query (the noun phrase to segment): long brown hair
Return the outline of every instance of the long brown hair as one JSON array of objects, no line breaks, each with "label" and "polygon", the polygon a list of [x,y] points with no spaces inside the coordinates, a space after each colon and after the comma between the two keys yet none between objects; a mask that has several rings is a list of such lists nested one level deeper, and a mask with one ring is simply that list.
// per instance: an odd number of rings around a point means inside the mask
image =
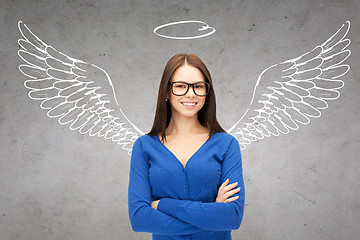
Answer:
[{"label": "long brown hair", "polygon": [[171,108],[170,101],[166,101],[167,93],[170,89],[168,83],[176,69],[186,64],[190,65],[199,69],[202,73],[204,77],[206,82],[210,83],[210,89],[208,94],[206,97],[204,106],[199,110],[198,115],[198,119],[199,123],[210,130],[209,138],[216,132],[226,132],[219,124],[216,118],[216,102],[214,90],[212,81],[211,76],[207,68],[200,58],[194,54],[181,53],[177,54],[170,59],[166,65],[160,82],[155,116],[152,128],[146,135],[154,136],[156,134],[161,133],[162,139],[166,140],[165,130],[169,124],[171,117]]}]

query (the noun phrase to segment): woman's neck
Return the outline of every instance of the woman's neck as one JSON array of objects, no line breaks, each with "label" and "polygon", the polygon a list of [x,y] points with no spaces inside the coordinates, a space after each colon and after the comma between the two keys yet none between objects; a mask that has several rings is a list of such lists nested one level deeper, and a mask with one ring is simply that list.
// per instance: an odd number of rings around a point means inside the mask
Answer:
[{"label": "woman's neck", "polygon": [[190,118],[181,116],[175,118],[171,117],[169,124],[166,130],[166,134],[167,136],[172,135],[178,135],[176,136],[183,135],[196,134],[203,133],[207,133],[208,129],[201,125],[198,120],[196,116]]}]

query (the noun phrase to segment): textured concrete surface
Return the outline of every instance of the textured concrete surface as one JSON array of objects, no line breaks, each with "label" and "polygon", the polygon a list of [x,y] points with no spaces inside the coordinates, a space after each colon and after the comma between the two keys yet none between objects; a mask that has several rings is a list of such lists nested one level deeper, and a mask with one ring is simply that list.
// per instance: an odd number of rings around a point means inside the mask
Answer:
[{"label": "textured concrete surface", "polygon": [[[151,239],[150,233],[133,233],[127,216],[127,190],[130,156],[120,147],[108,140],[82,135],[48,117],[37,101],[28,98],[28,91],[23,84],[26,79],[16,68],[23,62],[17,55],[18,47],[17,40],[21,37],[16,24],[20,19],[44,41],[65,54],[100,66],[111,75],[121,108],[140,130],[149,131],[153,120],[159,81],[168,58],[179,52],[193,52],[203,59],[212,74],[217,100],[218,119],[226,130],[241,117],[251,99],[254,86],[258,76],[266,68],[276,63],[299,56],[325,41],[348,19],[352,24],[348,36],[352,41],[349,49],[353,52],[347,61],[351,68],[344,79],[345,84],[338,99],[330,102],[320,117],[288,134],[264,139],[248,146],[242,153],[247,194],[244,220],[239,230],[233,231],[233,239],[265,240],[270,239],[357,239],[360,233],[360,202],[358,194],[360,190],[360,136],[360,104],[359,37],[360,3],[356,0],[343,1],[339,0],[323,1],[306,0],[252,1],[92,1],[2,0],[0,6],[0,239],[8,240],[37,239],[75,240]],[[201,20],[214,27],[217,31],[209,37],[191,40],[170,40],[155,35],[152,30],[159,25],[180,20]]]}]

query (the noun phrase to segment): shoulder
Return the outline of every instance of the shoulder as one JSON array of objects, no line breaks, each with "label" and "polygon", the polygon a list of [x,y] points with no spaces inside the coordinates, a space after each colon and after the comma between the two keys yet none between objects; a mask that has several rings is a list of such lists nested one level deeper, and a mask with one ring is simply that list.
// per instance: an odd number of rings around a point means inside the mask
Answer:
[{"label": "shoulder", "polygon": [[147,134],[145,134],[140,136],[135,140],[135,141],[133,145],[133,149],[135,148],[139,149],[139,148],[145,152],[149,150],[150,151],[156,148],[158,148],[158,137],[157,135],[151,136]]},{"label": "shoulder", "polygon": [[236,138],[233,135],[226,132],[215,132],[217,133],[213,134],[214,141],[218,142],[222,147],[223,148],[228,149],[230,146],[239,145],[239,143]]},{"label": "shoulder", "polygon": [[135,139],[135,141],[133,145],[133,148],[137,147],[141,147],[141,148],[145,145],[149,144],[149,142],[154,140],[155,136],[152,136],[145,134],[143,135],[142,135]]},{"label": "shoulder", "polygon": [[232,135],[226,132],[218,132],[214,134],[217,135],[217,138],[223,141],[225,141],[229,143],[233,141],[237,141],[237,139]]},{"label": "shoulder", "polygon": [[132,152],[141,153],[146,159],[148,155],[148,153],[153,153],[155,148],[156,150],[158,147],[156,143],[156,136],[152,136],[145,134],[146,135],[142,135],[137,138],[136,139],[133,144],[132,148]]},{"label": "shoulder", "polygon": [[146,145],[153,141],[154,141],[156,136],[152,136],[145,134],[146,135],[142,135],[137,138],[134,143],[134,147],[136,145]]},{"label": "shoulder", "polygon": [[[218,132],[214,134],[213,134],[211,138],[210,142],[207,146],[209,149],[209,154],[215,154],[218,159],[222,162],[227,159],[234,157],[238,159],[238,157],[240,154],[240,146],[235,136],[226,132]],[[229,161],[228,159],[227,162]]]},{"label": "shoulder", "polygon": [[216,132],[217,138],[217,142],[218,140],[219,145],[221,145],[225,155],[229,152],[234,151],[240,151],[240,145],[236,137],[226,132],[218,132],[217,134]]}]

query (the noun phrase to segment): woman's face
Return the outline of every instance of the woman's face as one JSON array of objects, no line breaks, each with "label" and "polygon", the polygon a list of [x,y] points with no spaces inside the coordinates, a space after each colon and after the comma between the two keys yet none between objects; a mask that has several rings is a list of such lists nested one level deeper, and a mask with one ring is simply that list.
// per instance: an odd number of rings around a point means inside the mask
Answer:
[{"label": "woman's face", "polygon": [[[202,108],[205,103],[206,96],[197,96],[194,92],[192,87],[189,88],[186,94],[181,96],[177,96],[173,94],[169,87],[168,97],[170,102],[173,117],[179,114],[184,116],[189,117],[197,116],[198,111]],[[201,71],[197,68],[190,65],[185,64],[177,69],[173,74],[170,82],[175,82],[179,81],[189,83],[205,82],[204,78]],[[186,103],[190,104],[195,102],[195,105],[191,106],[185,106]]]}]

